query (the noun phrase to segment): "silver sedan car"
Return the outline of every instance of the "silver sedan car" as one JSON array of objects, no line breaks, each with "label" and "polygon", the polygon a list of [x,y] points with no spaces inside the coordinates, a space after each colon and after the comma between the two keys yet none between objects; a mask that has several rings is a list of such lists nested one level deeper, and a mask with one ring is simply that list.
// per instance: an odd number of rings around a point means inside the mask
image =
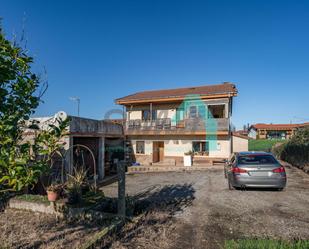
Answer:
[{"label": "silver sedan car", "polygon": [[240,152],[234,154],[231,159],[226,162],[225,169],[225,177],[227,178],[228,182],[229,189],[253,187],[254,188],[273,188],[281,190],[286,186],[287,179],[285,169],[276,159],[271,153],[261,152]]}]

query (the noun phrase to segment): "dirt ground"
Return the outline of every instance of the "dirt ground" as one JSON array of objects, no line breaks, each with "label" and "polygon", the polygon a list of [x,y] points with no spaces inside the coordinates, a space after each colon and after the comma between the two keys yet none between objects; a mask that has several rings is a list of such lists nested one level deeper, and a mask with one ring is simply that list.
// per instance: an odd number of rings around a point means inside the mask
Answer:
[{"label": "dirt ground", "polygon": [[5,212],[0,213],[0,242],[1,240],[0,248],[47,248],[51,249],[55,248],[77,248],[96,231],[101,227],[96,224],[86,224],[78,223],[70,224],[56,220],[55,216],[36,213],[27,211],[7,209]]},{"label": "dirt ground", "polygon": [[[127,194],[135,196],[147,212],[141,211],[141,215],[132,222],[127,224],[121,232],[103,243],[100,247],[111,248],[168,248],[172,249],[181,248],[222,248],[225,239],[236,239],[257,237],[261,238],[288,239],[309,239],[309,176],[300,170],[293,167],[287,167],[288,183],[286,189],[282,192],[270,190],[251,190],[243,191],[239,190],[229,191],[227,187],[227,183],[223,175],[223,169],[195,172],[173,173],[155,173],[127,175]],[[117,196],[117,184],[113,184],[103,188],[104,193],[108,196]]]},{"label": "dirt ground", "polygon": [[[133,219],[124,226],[118,233],[106,238],[97,248],[127,249],[144,248],[150,249],[159,248],[163,249],[194,248],[198,249],[207,248],[221,248],[225,240],[250,237],[292,239],[309,239],[309,175],[296,168],[287,168],[288,181],[287,188],[282,192],[267,190],[229,191],[223,173],[223,168],[211,169],[206,171],[184,172],[155,173],[128,175],[126,180],[127,194],[133,197],[136,203],[136,207]],[[68,224],[62,221],[58,221],[52,216],[8,209],[0,214],[0,248],[76,248],[88,239],[101,228],[99,224]],[[117,182],[102,188],[106,196],[117,197]]]}]

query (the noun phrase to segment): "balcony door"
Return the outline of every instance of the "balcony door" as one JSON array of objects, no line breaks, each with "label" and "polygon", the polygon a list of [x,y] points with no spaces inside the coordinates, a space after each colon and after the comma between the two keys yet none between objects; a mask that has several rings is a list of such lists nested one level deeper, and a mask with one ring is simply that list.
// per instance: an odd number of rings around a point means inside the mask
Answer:
[{"label": "balcony door", "polygon": [[175,122],[171,125],[176,126],[181,126],[183,124],[184,120],[184,109],[182,108],[177,108],[176,111],[176,120],[173,121]]},{"label": "balcony door", "polygon": [[154,141],[153,144],[153,163],[160,162],[162,162],[164,159],[164,142],[162,141]]}]

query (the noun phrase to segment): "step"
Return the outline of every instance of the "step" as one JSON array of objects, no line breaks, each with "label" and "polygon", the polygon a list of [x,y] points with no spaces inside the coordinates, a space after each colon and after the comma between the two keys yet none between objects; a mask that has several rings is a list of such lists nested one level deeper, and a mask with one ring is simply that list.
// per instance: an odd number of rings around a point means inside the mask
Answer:
[{"label": "step", "polygon": [[163,167],[162,165],[160,166],[132,166],[128,167],[128,173],[137,173],[156,172],[175,172],[192,171],[196,171],[214,169],[223,169],[223,166],[221,165],[212,166],[214,165],[195,166],[169,166],[167,165]]}]

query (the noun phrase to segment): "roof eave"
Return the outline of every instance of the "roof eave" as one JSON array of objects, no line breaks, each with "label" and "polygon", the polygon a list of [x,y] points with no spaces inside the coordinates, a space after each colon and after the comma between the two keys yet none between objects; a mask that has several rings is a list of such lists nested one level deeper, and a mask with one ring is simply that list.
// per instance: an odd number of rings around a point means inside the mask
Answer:
[{"label": "roof eave", "polygon": [[[140,103],[160,102],[167,102],[180,101],[186,98],[187,97],[179,96],[170,96],[172,97],[153,98],[134,99],[126,100],[123,98],[116,99],[115,102],[116,104],[123,105],[129,104]],[[236,92],[222,93],[218,94],[204,95],[199,95],[199,97],[197,98],[206,99],[218,98],[229,97],[236,97],[238,93],[237,90]]]}]

